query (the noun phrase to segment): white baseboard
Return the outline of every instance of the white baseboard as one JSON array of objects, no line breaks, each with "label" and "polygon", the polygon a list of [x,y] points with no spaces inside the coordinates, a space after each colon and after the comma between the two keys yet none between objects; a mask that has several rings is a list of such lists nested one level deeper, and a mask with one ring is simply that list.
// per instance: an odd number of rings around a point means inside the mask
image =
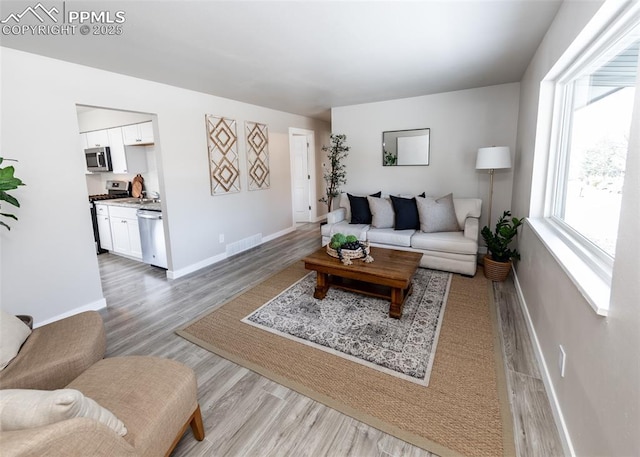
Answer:
[{"label": "white baseboard", "polygon": [[181,277],[206,267],[214,264],[227,258],[227,253],[223,253],[203,260],[195,263],[183,268],[176,270],[167,270],[166,275],[168,279],[177,279]]},{"label": "white baseboard", "polygon": [[295,223],[294,225],[290,227],[275,233],[267,236],[263,238],[262,243],[268,242],[290,233],[294,232],[296,229]]},{"label": "white baseboard", "polygon": [[[229,257],[226,252],[203,260],[183,268],[176,270],[167,270],[166,275],[168,279],[177,279],[181,277],[224,260]],[[292,226],[276,233],[263,237],[260,244],[273,240],[296,230],[296,226]]]},{"label": "white baseboard", "polygon": [[38,321],[34,322],[34,328],[35,328],[75,315],[85,311],[98,310],[106,308],[106,301],[103,297],[102,299],[98,300],[86,305],[70,310],[66,312],[43,321]]},{"label": "white baseboard", "polygon": [[543,356],[541,346],[534,328],[533,324],[515,269],[512,269],[516,291],[527,326],[535,355],[540,369],[542,379],[549,399],[552,412],[556,426],[558,430],[563,449],[566,456],[576,457],[575,451],[562,412],[555,390],[553,386],[546,362]]}]

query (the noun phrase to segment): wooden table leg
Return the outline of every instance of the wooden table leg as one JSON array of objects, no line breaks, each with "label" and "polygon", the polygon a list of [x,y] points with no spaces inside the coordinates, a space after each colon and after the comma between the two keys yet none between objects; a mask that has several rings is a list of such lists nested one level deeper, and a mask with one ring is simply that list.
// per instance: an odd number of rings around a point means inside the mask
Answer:
[{"label": "wooden table leg", "polygon": [[400,319],[402,314],[402,309],[404,301],[404,290],[400,288],[391,288],[391,301],[389,311],[389,317],[393,318]]},{"label": "wooden table leg", "polygon": [[401,318],[403,306],[406,299],[412,292],[412,282],[407,289],[395,288],[391,288],[391,301],[389,311],[389,317],[399,319]]},{"label": "wooden table leg", "polygon": [[314,293],[314,298],[320,299],[324,299],[329,288],[328,274],[324,273],[317,272],[317,284]]}]

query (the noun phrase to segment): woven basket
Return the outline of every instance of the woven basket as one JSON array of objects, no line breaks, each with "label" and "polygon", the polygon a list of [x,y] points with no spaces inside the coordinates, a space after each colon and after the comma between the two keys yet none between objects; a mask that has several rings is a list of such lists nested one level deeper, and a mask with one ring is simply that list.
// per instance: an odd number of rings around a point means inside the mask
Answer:
[{"label": "woven basket", "polygon": [[[368,240],[362,243],[364,246],[366,255],[363,258],[363,253],[361,249],[354,250],[344,249],[341,250],[342,254],[342,263],[346,265],[352,265],[352,259],[358,259],[362,260],[367,263],[373,262],[374,258],[370,256],[370,246]],[[329,255],[336,258],[340,258],[339,253],[328,244],[326,246],[326,250]]]},{"label": "woven basket", "polygon": [[486,278],[496,282],[500,282],[505,281],[509,274],[511,269],[512,263],[511,261],[507,262],[499,262],[492,260],[488,254],[484,256],[484,274]]}]

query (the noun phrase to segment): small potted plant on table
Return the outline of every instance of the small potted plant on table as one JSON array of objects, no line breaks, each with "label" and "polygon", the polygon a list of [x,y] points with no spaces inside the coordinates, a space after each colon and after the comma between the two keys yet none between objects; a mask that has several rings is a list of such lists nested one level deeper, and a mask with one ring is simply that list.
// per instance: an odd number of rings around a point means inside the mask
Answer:
[{"label": "small potted plant on table", "polygon": [[508,277],[512,264],[512,259],[520,259],[520,253],[515,249],[510,249],[509,245],[517,233],[518,228],[523,224],[523,218],[519,219],[511,216],[510,211],[505,211],[498,221],[494,232],[493,233],[487,225],[482,229],[481,234],[487,246],[488,253],[484,257],[484,271],[485,277],[493,281],[503,281]]}]

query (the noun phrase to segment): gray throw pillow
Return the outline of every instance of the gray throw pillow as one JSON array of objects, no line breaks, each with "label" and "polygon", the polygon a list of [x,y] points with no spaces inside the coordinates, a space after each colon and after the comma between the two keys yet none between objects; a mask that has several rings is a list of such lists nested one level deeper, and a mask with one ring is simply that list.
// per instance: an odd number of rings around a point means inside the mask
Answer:
[{"label": "gray throw pillow", "polygon": [[439,198],[417,196],[416,200],[420,222],[420,231],[427,233],[455,231],[460,231],[455,211],[452,193]]},{"label": "gray throw pillow", "polygon": [[381,198],[369,196],[367,198],[372,215],[372,226],[375,228],[393,228],[395,215],[391,200],[387,198]]}]

